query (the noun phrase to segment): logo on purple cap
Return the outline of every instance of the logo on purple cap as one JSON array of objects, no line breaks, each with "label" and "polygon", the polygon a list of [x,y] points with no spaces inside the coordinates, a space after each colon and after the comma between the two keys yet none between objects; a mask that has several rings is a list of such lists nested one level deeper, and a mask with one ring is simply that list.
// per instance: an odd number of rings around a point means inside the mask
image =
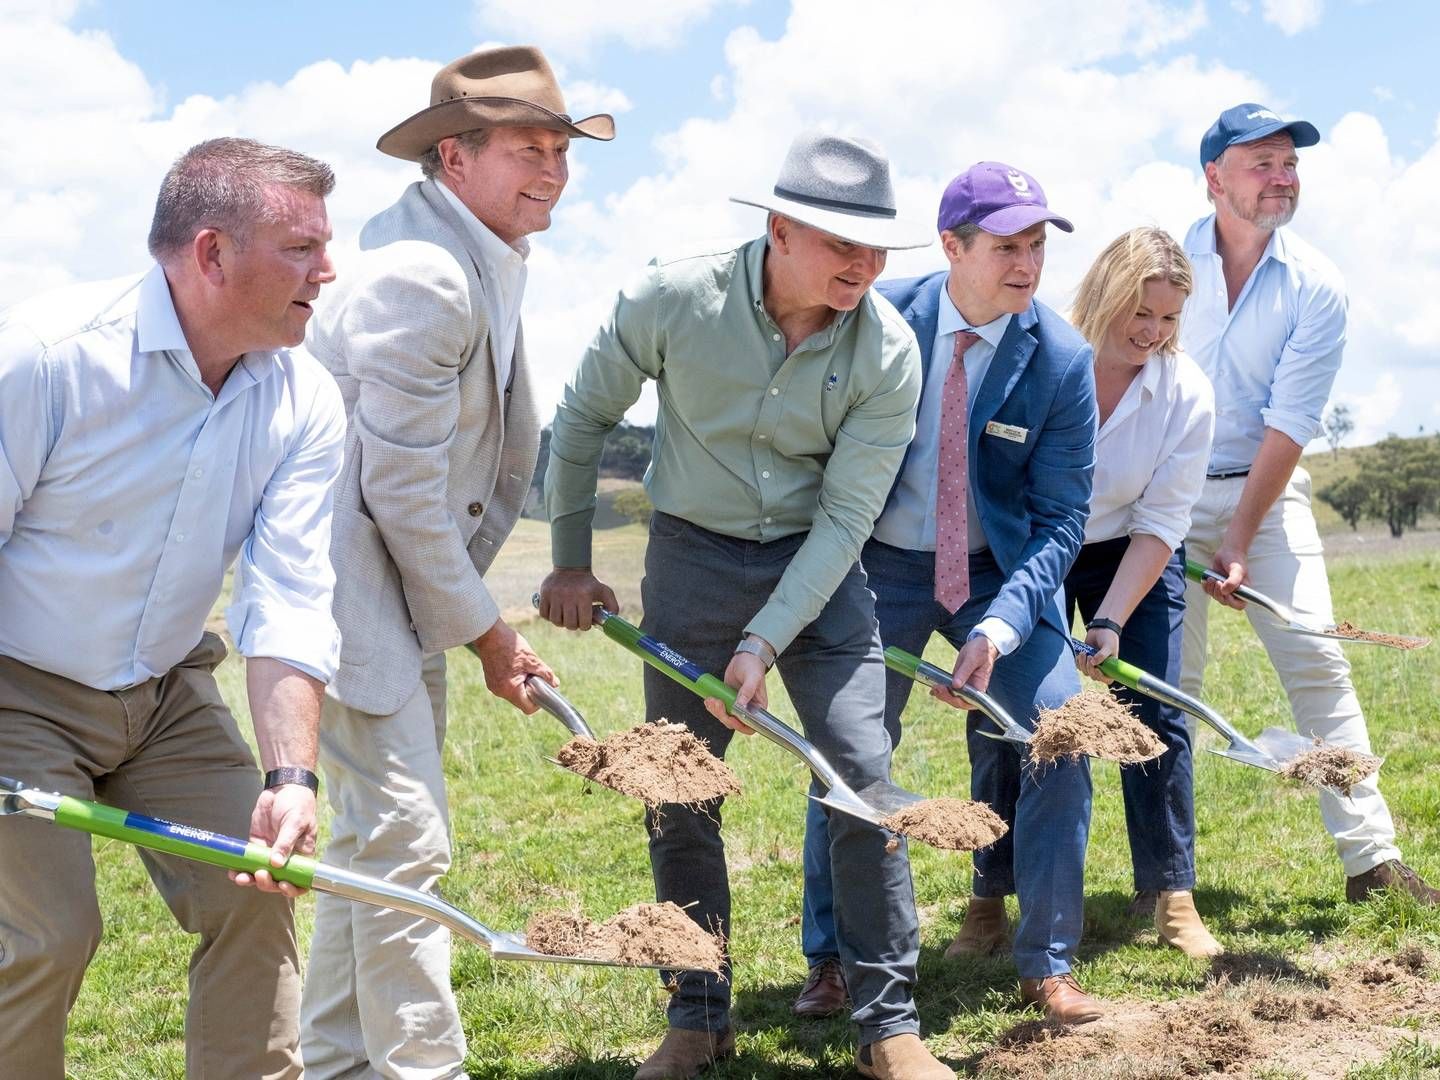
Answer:
[{"label": "logo on purple cap", "polygon": [[1006,173],[1006,178],[1016,193],[1023,198],[1033,198],[1033,194],[1027,177],[1016,169],[1012,168]]}]

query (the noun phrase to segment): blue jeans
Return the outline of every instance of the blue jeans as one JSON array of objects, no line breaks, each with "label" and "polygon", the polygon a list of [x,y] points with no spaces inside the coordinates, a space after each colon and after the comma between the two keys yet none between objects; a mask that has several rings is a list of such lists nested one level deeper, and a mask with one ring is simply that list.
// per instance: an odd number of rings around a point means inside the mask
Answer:
[{"label": "blue jeans", "polygon": [[[1118,699],[1134,707],[1140,719],[1164,741],[1168,751],[1155,761],[1121,768],[1121,781],[1136,890],[1192,890],[1195,883],[1194,848],[1193,756],[1186,720],[1180,710],[1117,684],[1111,687]],[[1120,638],[1119,656],[1172,685],[1179,685],[1185,603],[1184,547],[1175,553],[1160,576],[1129,617]],[[1083,622],[1093,618],[1128,547],[1128,536],[1084,545],[1063,586],[1067,613],[1078,609]]]},{"label": "blue jeans", "polygon": [[[920,1029],[912,995],[918,953],[918,924],[906,847],[886,852],[888,835],[876,826],[837,811],[832,817],[822,852],[831,884],[835,951],[844,966],[862,1044]],[[891,747],[884,723],[885,671],[873,603],[859,564],[852,567],[822,611],[781,655],[777,667],[807,737],[855,789],[889,778]],[[712,673],[723,673],[750,617],[774,588],[805,536],[801,534],[764,544],[720,535],[658,511],[652,517],[643,589],[643,629]],[[730,896],[721,831],[720,799],[693,810],[669,804],[645,816],[657,899],[680,903],[699,924],[730,934]],[[644,671],[647,719],[682,722],[722,757],[734,732],[712,719],[692,692],[647,665]],[[731,984],[712,975],[681,972],[667,1010],[671,1027],[717,1032],[728,1026]],[[776,746],[776,767],[794,767]]]},{"label": "blue jeans", "polygon": [[[1087,759],[1032,770],[1014,744],[986,738],[979,730],[995,730],[979,713],[969,713],[966,722],[971,769],[971,797],[988,804],[1007,821],[1011,830],[995,844],[973,854],[975,896],[998,897],[1017,892],[1022,910],[1012,953],[1021,978],[1038,978],[1067,972],[1082,932],[1084,862],[1090,817],[1091,785]],[[970,556],[971,599],[953,616],[933,600],[933,552],[901,550],[871,539],[861,558],[876,599],[876,613],[884,643],[921,655],[932,633],[938,632],[959,649],[1005,581],[989,551]],[[1080,690],[1068,641],[1049,624],[1041,621],[1017,651],[996,661],[989,693],[1022,724],[1033,726],[1038,707],[1056,707]],[[834,954],[834,929],[824,916],[833,886],[817,856],[825,847],[825,820],[812,809],[807,821],[804,861],[806,894],[802,914],[802,947],[812,965]],[[899,744],[901,714],[914,684],[899,674],[887,671],[886,724],[892,743]]]}]

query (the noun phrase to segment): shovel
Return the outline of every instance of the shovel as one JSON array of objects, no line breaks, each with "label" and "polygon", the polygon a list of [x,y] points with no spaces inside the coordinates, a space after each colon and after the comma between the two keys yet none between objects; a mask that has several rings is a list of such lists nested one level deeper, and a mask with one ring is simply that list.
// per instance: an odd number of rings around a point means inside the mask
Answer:
[{"label": "shovel", "polygon": [[721,679],[704,671],[670,647],[645,634],[619,616],[597,606],[593,618],[606,635],[636,655],[646,663],[700,696],[721,699],[732,713],[743,718],[747,724],[804,762],[828,792],[823,796],[811,796],[823,805],[882,827],[882,820],[906,806],[923,801],[924,797],[888,782],[876,781],[857,792],[847,785],[826,758],[806,739],[763,708],[753,705],[736,707],[736,692]]},{"label": "shovel", "polygon": [[[573,735],[595,741],[595,736],[581,714],[563,696],[560,692],[543,679],[535,675],[528,675],[525,680],[526,690],[530,697],[538,706],[561,722]],[[466,647],[478,657],[479,653],[472,642]]]},{"label": "shovel", "polygon": [[888,646],[884,651],[885,663],[888,668],[928,687],[950,690],[970,707],[983,713],[1000,728],[1000,734],[977,728],[978,733],[990,738],[1025,746],[1031,741],[1033,733],[1015,720],[989,695],[973,687],[967,686],[957,690],[952,685],[952,675],[941,668],[894,646]]},{"label": "shovel", "polygon": [[[1253,742],[1244,736],[1211,707],[1143,670],[1116,657],[1110,657],[1098,669],[1107,676],[1138,692],[1172,706],[1201,720],[1227,740],[1226,748],[1209,747],[1211,753],[1278,774],[1284,763],[1307,751],[1324,748],[1327,744],[1278,727],[1266,728]],[[1084,642],[1072,638],[1071,645],[1075,651],[1093,655],[1096,650]],[[1328,787],[1324,789],[1342,798],[1350,798],[1336,789]]]},{"label": "shovel", "polygon": [[[1241,585],[1236,588],[1234,595],[1261,608],[1278,620],[1282,630],[1299,635],[1317,637],[1346,644],[1374,644],[1405,650],[1422,648],[1430,644],[1430,638],[1388,634],[1378,634],[1362,637],[1353,637],[1340,633],[1336,623],[1308,622],[1298,617],[1291,609],[1249,586]],[[1196,582],[1212,581],[1220,584],[1227,580],[1225,576],[1192,560],[1186,560],[1186,576]]]},{"label": "shovel", "polygon": [[271,850],[265,845],[129,812],[86,800],[39,791],[10,778],[0,777],[0,815],[23,814],[63,826],[247,874],[266,869],[274,879],[379,907],[407,912],[445,926],[457,935],[487,949],[494,960],[661,969],[659,964],[623,963],[584,957],[548,955],[527,947],[523,934],[494,931],[450,904],[421,891],[373,877],[322,864],[313,858],[292,854],[282,867],[271,866]]}]

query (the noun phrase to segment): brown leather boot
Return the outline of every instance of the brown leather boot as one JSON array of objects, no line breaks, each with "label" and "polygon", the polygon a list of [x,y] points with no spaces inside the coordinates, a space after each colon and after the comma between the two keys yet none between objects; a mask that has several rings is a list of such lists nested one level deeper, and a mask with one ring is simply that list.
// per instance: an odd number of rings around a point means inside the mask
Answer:
[{"label": "brown leather boot", "polygon": [[1190,957],[1203,958],[1221,955],[1225,949],[1210,933],[1203,923],[1194,905],[1192,892],[1188,891],[1159,891],[1155,914],[1155,925],[1161,940],[1178,949]]},{"label": "brown leather boot", "polygon": [[1100,1018],[1102,1010],[1098,1002],[1082,990],[1072,973],[1068,973],[1037,979],[1022,979],[1020,983],[1022,999],[1028,1003],[1036,1004],[1045,1009],[1048,1020],[1056,1024],[1075,1025],[1091,1022]]},{"label": "brown leather boot", "polygon": [[793,1011],[797,1016],[812,1017],[827,1017],[847,1010],[850,1005],[848,990],[842,965],[838,959],[831,958],[822,961],[811,968],[805,984],[793,1005]]},{"label": "brown leather boot", "polygon": [[732,1054],[736,1045],[732,1028],[718,1034],[671,1027],[654,1052],[640,1065],[635,1074],[635,1080],[690,1080],[711,1064]]},{"label": "brown leather boot", "polygon": [[963,956],[987,957],[1006,952],[1011,948],[1010,930],[1003,897],[972,897],[961,930],[943,954],[948,960]]},{"label": "brown leather boot", "polygon": [[1407,892],[1421,904],[1427,906],[1435,906],[1440,903],[1440,892],[1430,887],[1409,867],[1397,860],[1389,860],[1361,874],[1347,878],[1346,899],[1350,902],[1363,902],[1379,889],[1394,888]]},{"label": "brown leather boot", "polygon": [[885,1080],[955,1080],[956,1074],[932,1055],[916,1034],[901,1034],[874,1042],[857,1050],[856,1068],[863,1077]]}]

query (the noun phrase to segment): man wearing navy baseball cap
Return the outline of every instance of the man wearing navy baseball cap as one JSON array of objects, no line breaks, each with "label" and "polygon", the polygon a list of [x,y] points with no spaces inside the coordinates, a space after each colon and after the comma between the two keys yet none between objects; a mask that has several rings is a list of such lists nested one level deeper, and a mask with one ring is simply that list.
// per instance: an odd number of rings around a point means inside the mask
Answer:
[{"label": "man wearing navy baseball cap", "polygon": [[[1312,623],[1334,623],[1322,547],[1312,512],[1309,474],[1298,465],[1303,448],[1316,436],[1346,340],[1346,302],[1342,278],[1334,265],[1287,227],[1299,204],[1298,149],[1319,143],[1319,131],[1307,121],[1287,121],[1262,105],[1246,103],[1224,111],[1201,141],[1201,162],[1214,212],[1191,227],[1184,244],[1194,269],[1194,287],[1180,331],[1185,349],[1203,368],[1216,388],[1217,421],[1208,474],[1185,544],[1188,557],[1219,572],[1224,582],[1187,587],[1182,687],[1199,695],[1206,653],[1207,593],[1231,607],[1245,606],[1232,595],[1239,584],[1250,583]],[[1251,622],[1285,688],[1298,731],[1368,754],[1370,741],[1347,661],[1337,642],[1286,633],[1280,624],[1251,608]],[[1440,897],[1401,861],[1390,813],[1373,777],[1355,786],[1347,800],[1321,790],[1319,797],[1323,822],[1335,841],[1347,878],[1346,899],[1357,902],[1386,887],[1397,887],[1430,906]]]},{"label": "man wearing navy baseball cap", "polygon": [[[1048,225],[1071,233],[1071,223],[1051,210],[1036,179],[1006,164],[981,161],[954,179],[942,197],[937,225],[949,268],[920,278],[882,283],[876,288],[905,316],[921,347],[924,378],[914,438],[863,556],[883,641],[919,656],[937,631],[959,650],[952,685],[987,689],[1016,719],[1032,724],[1039,706],[1056,707],[1080,690],[1057,592],[1082,542],[1093,470],[1096,411],[1090,346],[1061,316],[1034,300],[1044,263]],[[1004,896],[1018,892],[1021,914],[1012,948],[1025,996],[1063,1024],[1095,1020],[1101,1011],[1070,974],[1082,924],[1084,860],[1090,814],[1091,781],[1085,759],[1022,772],[1026,760],[1013,744],[984,737],[995,728],[972,712],[966,724],[974,796],[1007,818],[1012,830],[992,847],[975,853],[974,895],[963,928],[946,955],[988,955],[1010,947]],[[827,964],[836,954],[826,864],[825,817],[811,808],[805,850],[806,894],[801,937],[813,974],[795,1008],[804,1015],[834,1004]],[[893,672],[887,674],[886,725],[896,744],[911,683]]]}]

